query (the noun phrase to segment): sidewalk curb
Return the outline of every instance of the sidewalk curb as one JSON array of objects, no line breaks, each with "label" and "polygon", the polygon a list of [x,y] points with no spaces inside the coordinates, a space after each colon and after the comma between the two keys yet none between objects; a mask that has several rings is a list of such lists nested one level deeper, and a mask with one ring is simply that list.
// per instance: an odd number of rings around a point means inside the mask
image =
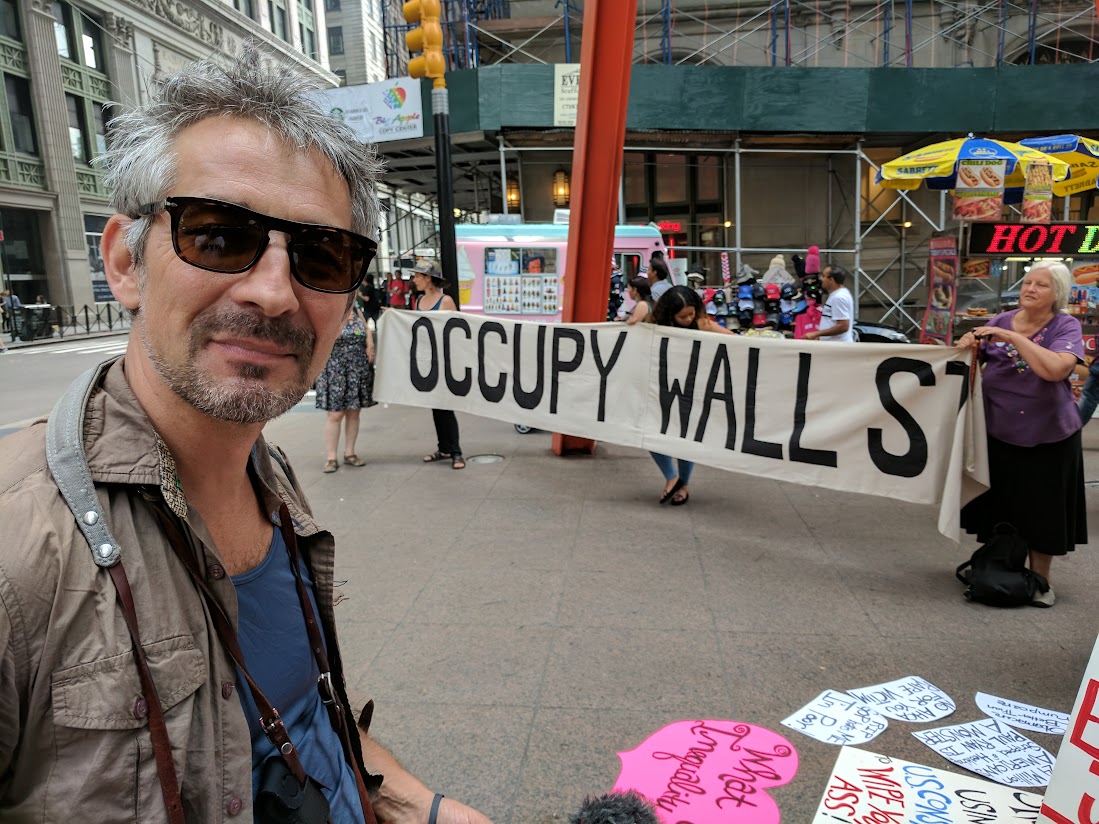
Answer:
[{"label": "sidewalk curb", "polygon": [[39,338],[31,341],[5,342],[4,346],[9,350],[15,350],[71,341],[82,341],[130,334],[130,328],[125,329],[69,335],[62,337]]}]

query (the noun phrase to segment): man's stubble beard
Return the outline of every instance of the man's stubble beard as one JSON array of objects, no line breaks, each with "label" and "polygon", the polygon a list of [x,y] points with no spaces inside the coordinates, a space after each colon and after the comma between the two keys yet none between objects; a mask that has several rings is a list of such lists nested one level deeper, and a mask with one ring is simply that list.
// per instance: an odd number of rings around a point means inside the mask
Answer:
[{"label": "man's stubble beard", "polygon": [[[167,386],[195,409],[215,419],[238,424],[264,423],[286,413],[304,396],[310,385],[309,370],[315,346],[315,334],[284,319],[262,317],[238,308],[211,306],[197,316],[188,329],[187,359],[181,363],[171,362],[160,353],[149,338],[145,312],[139,314],[142,346],[153,367]],[[236,364],[236,376],[228,378],[216,378],[202,370],[196,363],[201,350],[216,333],[226,337],[241,337],[273,342],[296,356],[297,378],[284,388],[271,389],[264,382],[271,371],[268,367],[251,364]]]}]

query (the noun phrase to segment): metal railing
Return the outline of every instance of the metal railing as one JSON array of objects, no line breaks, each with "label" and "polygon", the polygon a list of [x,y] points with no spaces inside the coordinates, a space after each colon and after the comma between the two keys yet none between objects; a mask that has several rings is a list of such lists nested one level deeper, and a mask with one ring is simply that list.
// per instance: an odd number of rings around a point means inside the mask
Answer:
[{"label": "metal railing", "polygon": [[98,333],[129,331],[132,321],[130,313],[118,303],[106,302],[80,307],[61,305],[40,305],[28,304],[16,310],[10,320],[6,319],[5,331],[10,332],[13,340],[28,342],[42,339],[61,338]]}]

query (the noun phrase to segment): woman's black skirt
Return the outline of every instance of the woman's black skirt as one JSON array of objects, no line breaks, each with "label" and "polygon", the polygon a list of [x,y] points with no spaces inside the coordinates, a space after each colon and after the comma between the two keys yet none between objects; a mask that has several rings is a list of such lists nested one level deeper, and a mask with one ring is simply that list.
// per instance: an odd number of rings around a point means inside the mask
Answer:
[{"label": "woman's black skirt", "polygon": [[1016,446],[988,436],[990,489],[964,507],[961,514],[961,526],[983,543],[989,539],[996,524],[1005,521],[1013,524],[1034,551],[1050,555],[1063,555],[1075,549],[1075,545],[1087,543],[1087,531],[1081,434],[1079,430],[1070,437],[1059,442],[1028,447]]}]

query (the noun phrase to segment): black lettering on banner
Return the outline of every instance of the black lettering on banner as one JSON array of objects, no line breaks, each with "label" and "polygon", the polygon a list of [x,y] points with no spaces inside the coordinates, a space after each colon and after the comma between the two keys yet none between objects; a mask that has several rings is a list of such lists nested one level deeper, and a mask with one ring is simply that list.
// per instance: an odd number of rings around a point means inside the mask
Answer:
[{"label": "black lettering on banner", "polygon": [[[567,327],[555,326],[553,330],[552,343],[552,361],[550,381],[550,403],[549,410],[550,414],[556,414],[557,410],[559,383],[560,374],[575,371],[582,362],[585,350],[585,341],[581,331]],[[573,357],[570,361],[561,361],[561,342],[564,338],[574,341],[575,349]]]},{"label": "black lettering on banner", "polygon": [[606,394],[607,380],[608,375],[615,365],[624,345],[627,332],[623,331],[619,332],[609,359],[605,365],[602,361],[599,345],[599,336],[598,331],[593,329],[591,333],[591,345],[597,369],[600,376],[600,382],[598,403],[597,420],[601,422],[605,421]]},{"label": "black lettering on banner", "polygon": [[[702,442],[707,424],[712,402],[717,399],[724,402],[726,417],[726,432],[725,449],[735,450],[737,424],[732,383],[732,370],[726,345],[721,343],[717,348],[708,378],[703,407],[699,423],[694,436],[695,442]],[[719,376],[723,381],[722,391],[717,391]]]},{"label": "black lettering on banner", "polygon": [[799,355],[799,367],[796,391],[793,432],[790,442],[790,460],[820,466],[837,467],[837,451],[806,448],[801,446],[801,439],[806,423],[806,410],[808,399],[812,353],[802,351]]},{"label": "black lettering on banner", "polygon": [[760,351],[758,347],[750,347],[746,391],[745,432],[742,447],[743,452],[773,459],[782,460],[782,446],[778,443],[757,440],[754,435],[756,418],[756,394],[759,366],[759,355]]},{"label": "black lettering on banner", "polygon": [[514,328],[515,336],[513,364],[514,368],[513,397],[518,405],[522,408],[530,410],[538,406],[543,395],[545,379],[545,340],[547,327],[543,325],[537,326],[536,382],[534,390],[529,393],[522,388],[521,374],[522,360],[521,333],[523,326],[517,323]]},{"label": "black lettering on banner", "polygon": [[[431,392],[438,384],[439,371],[438,345],[434,333],[434,326],[430,318],[422,317],[414,322],[411,332],[412,342],[410,357],[410,379],[415,389],[422,392]],[[431,349],[431,365],[430,370],[425,376],[419,372],[417,354],[420,343],[417,332],[421,329],[425,330]]]},{"label": "black lettering on banner", "polygon": [[451,369],[452,359],[450,337],[453,329],[462,329],[466,334],[466,340],[472,340],[471,329],[468,322],[463,317],[452,317],[446,321],[443,332],[443,359],[445,363],[444,373],[447,386],[451,393],[461,398],[468,394],[472,386],[472,370],[467,367],[461,380],[456,379],[452,374]]},{"label": "black lettering on banner", "polygon": [[968,379],[971,368],[963,362],[957,361],[951,361],[946,364],[946,374],[954,376],[959,376],[963,377],[959,407],[959,412],[965,405],[969,396],[969,381]]},{"label": "black lettering on banner", "polygon": [[494,321],[482,323],[478,333],[478,347],[477,351],[478,365],[478,382],[480,391],[485,400],[491,403],[499,403],[506,393],[507,377],[506,373],[500,373],[498,383],[491,387],[487,382],[485,372],[485,340],[488,334],[498,334],[501,344],[507,344],[507,337],[503,325]]},{"label": "black lettering on banner", "polygon": [[895,455],[884,450],[883,429],[871,427],[868,431],[868,450],[871,458],[878,469],[887,474],[907,478],[919,476],[925,468],[928,460],[928,446],[926,436],[914,418],[893,396],[890,387],[890,380],[893,375],[904,372],[916,375],[921,386],[934,386],[936,382],[932,367],[926,362],[908,358],[894,357],[883,361],[878,367],[875,379],[880,399],[884,409],[897,420],[909,438],[910,446],[909,451],[901,455]]},{"label": "black lettering on banner", "polygon": [[671,410],[673,401],[678,401],[680,424],[679,437],[686,438],[693,399],[696,376],[701,345],[699,340],[693,341],[688,370],[682,388],[678,379],[673,380],[669,388],[668,383],[668,360],[667,355],[669,340],[668,336],[663,336],[660,341],[659,358],[659,387],[661,410],[661,434],[666,434],[670,423]]}]

